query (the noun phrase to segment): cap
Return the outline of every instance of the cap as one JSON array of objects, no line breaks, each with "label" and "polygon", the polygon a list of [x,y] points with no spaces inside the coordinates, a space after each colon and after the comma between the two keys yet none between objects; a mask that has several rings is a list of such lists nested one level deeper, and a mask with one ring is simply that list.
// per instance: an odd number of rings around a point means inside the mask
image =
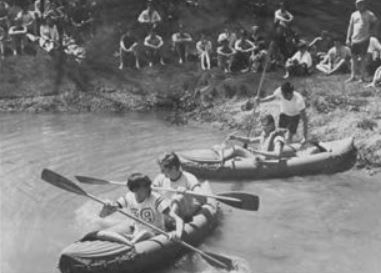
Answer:
[{"label": "cap", "polygon": [[356,3],[357,4],[361,2],[365,2],[365,0],[356,0],[355,4]]}]

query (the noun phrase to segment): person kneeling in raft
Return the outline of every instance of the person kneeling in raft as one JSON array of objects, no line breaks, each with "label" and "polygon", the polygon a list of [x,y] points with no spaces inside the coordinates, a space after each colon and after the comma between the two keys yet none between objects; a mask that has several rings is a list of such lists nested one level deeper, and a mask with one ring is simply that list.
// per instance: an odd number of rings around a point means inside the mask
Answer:
[{"label": "person kneeling in raft", "polygon": [[[236,140],[242,142],[246,144],[259,143],[259,150],[247,149],[251,152],[258,155],[263,156],[263,158],[257,158],[260,159],[279,159],[282,157],[288,157],[295,156],[296,152],[295,148],[289,145],[292,149],[283,150],[286,143],[285,136],[288,132],[288,130],[283,128],[276,128],[275,123],[274,117],[269,114],[261,117],[261,125],[263,130],[260,136],[254,137],[253,138],[247,137],[237,136],[233,134],[228,136],[227,140]],[[235,147],[235,149],[238,149],[245,154],[248,151],[239,147]]]},{"label": "person kneeling in raft", "polygon": [[[118,209],[126,208],[129,213],[154,226],[165,231],[165,214],[174,219],[176,227],[176,232],[173,239],[180,239],[183,233],[184,223],[182,219],[171,209],[169,200],[151,190],[151,179],[147,176],[140,173],[135,173],[128,177],[127,186],[129,191],[125,196],[121,197],[116,201],[107,201],[100,213],[100,217],[105,217],[113,213]],[[87,235],[83,240],[95,239],[111,241],[129,245],[133,245],[138,242],[149,239],[157,234],[146,226],[136,222],[124,221],[119,224],[103,230],[93,232]]]}]

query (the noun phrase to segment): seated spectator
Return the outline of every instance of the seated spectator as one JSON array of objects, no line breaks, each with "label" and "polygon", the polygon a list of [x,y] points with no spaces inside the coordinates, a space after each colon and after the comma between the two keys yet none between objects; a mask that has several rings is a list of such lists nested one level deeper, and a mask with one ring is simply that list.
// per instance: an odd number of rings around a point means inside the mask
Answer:
[{"label": "seated spectator", "polygon": [[312,66],[312,59],[310,54],[307,50],[307,45],[304,41],[300,41],[298,45],[299,49],[292,57],[287,60],[285,65],[286,73],[283,78],[286,79],[291,75],[299,76],[308,75]]},{"label": "seated spectator", "polygon": [[73,56],[76,62],[80,63],[85,59],[86,55],[86,51],[84,47],[78,45],[72,37],[65,35],[63,37],[63,41],[62,41],[65,54],[71,56]]},{"label": "seated spectator", "polygon": [[372,76],[376,70],[381,64],[381,44],[377,37],[372,36],[370,39],[368,48],[367,53],[368,62],[367,66],[368,72]]},{"label": "seated spectator", "polygon": [[93,35],[92,29],[92,25],[94,20],[91,15],[90,10],[87,4],[86,0],[79,0],[79,1],[78,3],[77,1],[71,14],[71,22],[74,27],[74,33],[76,37],[76,40],[82,42],[86,41],[87,37]]},{"label": "seated spectator", "polygon": [[0,26],[0,55],[1,59],[4,59],[5,55],[5,48],[4,44],[6,37],[6,32],[3,27]]},{"label": "seated spectator", "polygon": [[124,62],[127,57],[131,55],[135,58],[135,65],[136,69],[140,69],[140,64],[139,57],[137,49],[138,45],[136,38],[131,35],[131,31],[127,30],[122,36],[120,42],[120,52],[119,50],[120,56],[120,62],[119,69],[122,70],[124,66]]},{"label": "seated spectator", "polygon": [[237,37],[235,33],[230,31],[229,28],[225,28],[223,32],[219,34],[217,41],[220,44],[222,44],[223,41],[226,40],[228,41],[228,45],[232,48],[234,48],[235,43],[237,39]]},{"label": "seated spectator", "polygon": [[331,49],[333,45],[333,41],[328,31],[323,30],[320,35],[320,36],[316,37],[309,45],[308,48],[315,63],[318,62],[322,61],[327,54],[327,52]]},{"label": "seated spectator", "polygon": [[249,37],[246,31],[242,29],[240,35],[241,33],[241,37],[235,42],[234,48],[237,54],[235,56],[237,59],[243,63],[243,68],[240,72],[246,72],[250,69],[249,64],[250,55],[251,55],[255,48],[255,47],[254,43],[249,40]]},{"label": "seated spectator", "polygon": [[163,42],[163,38],[156,34],[154,30],[152,29],[149,34],[144,40],[144,44],[147,48],[147,52],[149,61],[149,66],[152,67],[154,62],[157,58],[158,56],[160,60],[160,64],[165,65],[162,54],[161,49],[164,43]]},{"label": "seated spectator", "polygon": [[346,73],[350,71],[350,63],[351,53],[349,47],[345,46],[340,38],[334,38],[334,46],[328,52],[324,58],[316,67],[320,71],[327,75],[331,75],[337,72],[341,72]]},{"label": "seated spectator", "polygon": [[6,33],[8,31],[10,22],[9,21],[9,6],[5,1],[1,0],[0,1],[0,27],[2,27]]},{"label": "seated spectator", "polygon": [[59,36],[57,28],[52,19],[52,18],[48,17],[47,18],[42,20],[40,28],[40,37],[39,41],[40,47],[44,49],[45,51],[50,52],[55,49],[59,46]]},{"label": "seated spectator", "polygon": [[381,64],[376,70],[374,74],[373,79],[371,83],[365,86],[365,87],[369,88],[370,87],[376,88],[377,86],[381,84]]},{"label": "seated spectator", "polygon": [[24,6],[20,12],[16,15],[16,20],[21,20],[22,24],[22,25],[26,27],[29,34],[30,33],[36,35],[37,33],[37,24],[36,20],[35,13],[34,11],[30,11],[27,6]]},{"label": "seated spectator", "polygon": [[250,57],[251,71],[255,73],[259,71],[262,71],[265,67],[265,65],[269,56],[268,57],[268,52],[267,52],[265,43],[264,41],[260,41],[258,44],[257,48],[255,49]]},{"label": "seated spectator", "polygon": [[159,23],[160,23],[162,19],[157,10],[154,9],[151,0],[149,0],[147,3],[147,8],[141,12],[138,18],[138,22],[142,24],[147,24],[150,29]]},{"label": "seated spectator", "polygon": [[184,31],[184,29],[183,25],[179,25],[179,32],[173,34],[172,37],[172,45],[173,49],[177,52],[179,59],[179,64],[183,64],[182,63],[187,61],[188,56],[189,52],[188,52],[190,44],[193,40],[190,34]]},{"label": "seated spectator", "polygon": [[13,46],[13,54],[17,56],[18,52],[22,55],[24,53],[24,49],[26,40],[27,28],[22,25],[22,21],[20,20],[16,20],[14,25],[9,28],[9,34],[12,40]]},{"label": "seated spectator", "polygon": [[203,70],[210,70],[211,67],[210,62],[210,56],[212,49],[212,45],[211,41],[206,38],[205,34],[201,34],[200,41],[199,40],[196,44],[196,48],[198,52],[200,58],[201,68]]},{"label": "seated spectator", "polygon": [[236,52],[235,51],[229,44],[229,39],[225,39],[221,41],[221,46],[217,48],[217,53],[218,65],[220,69],[226,73],[230,73],[231,71],[231,67],[233,59],[234,56]]},{"label": "seated spectator", "polygon": [[275,11],[274,16],[274,25],[277,26],[275,27],[280,26],[286,29],[289,29],[294,17],[290,12],[286,10],[286,7],[284,2],[280,2],[279,5],[279,9]]}]

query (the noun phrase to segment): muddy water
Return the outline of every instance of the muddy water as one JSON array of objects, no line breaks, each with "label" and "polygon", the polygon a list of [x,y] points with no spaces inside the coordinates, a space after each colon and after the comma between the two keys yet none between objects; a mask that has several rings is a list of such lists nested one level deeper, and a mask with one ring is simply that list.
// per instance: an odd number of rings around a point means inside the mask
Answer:
[{"label": "muddy water", "polygon": [[[0,273],[36,273],[55,272],[59,253],[64,247],[98,225],[96,214],[99,209],[99,205],[75,195],[62,191],[40,180],[39,176],[43,168],[50,168],[68,177],[80,174],[120,180],[133,171],[144,171],[152,177],[159,171],[154,160],[164,150],[204,147],[220,142],[224,135],[219,131],[203,127],[172,127],[159,117],[146,115],[2,115],[0,119],[0,156],[1,224]],[[224,213],[222,224],[204,244],[203,248],[241,258],[247,272],[280,273],[330,272],[365,273],[381,272],[381,186],[380,177],[371,179],[357,173],[348,172],[331,176],[296,177],[284,180],[271,180],[260,182],[227,182],[211,181],[214,191],[238,190],[249,191],[260,195],[262,201],[260,211],[251,213],[223,207]],[[196,258],[196,262],[185,261],[163,271],[167,273],[213,272],[214,270]],[[116,187],[100,186],[82,186],[88,191],[105,198],[116,198],[122,191]]]}]

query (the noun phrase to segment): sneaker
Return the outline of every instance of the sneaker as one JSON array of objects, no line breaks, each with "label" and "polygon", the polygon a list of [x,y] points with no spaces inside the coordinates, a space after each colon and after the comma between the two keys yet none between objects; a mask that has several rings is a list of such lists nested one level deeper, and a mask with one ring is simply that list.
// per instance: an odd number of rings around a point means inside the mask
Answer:
[{"label": "sneaker", "polygon": [[160,64],[164,66],[165,64],[166,63],[162,60],[160,60]]},{"label": "sneaker", "polygon": [[149,67],[152,67],[153,65],[153,63],[151,61],[149,64]]},{"label": "sneaker", "polygon": [[289,75],[288,71],[283,77],[283,79],[288,79],[290,75]]},{"label": "sneaker", "polygon": [[179,64],[182,64],[183,62],[184,61],[180,58],[179,60]]},{"label": "sneaker", "polygon": [[121,63],[118,68],[120,69],[118,70],[122,70],[123,69],[123,65]]}]

